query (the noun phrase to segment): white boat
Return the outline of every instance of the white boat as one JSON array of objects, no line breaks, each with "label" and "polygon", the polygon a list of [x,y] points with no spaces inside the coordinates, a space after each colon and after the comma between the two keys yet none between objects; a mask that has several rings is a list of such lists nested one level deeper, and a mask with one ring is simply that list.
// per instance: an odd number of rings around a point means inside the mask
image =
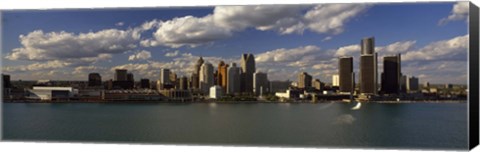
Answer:
[{"label": "white boat", "polygon": [[356,110],[360,109],[361,105],[361,102],[357,102],[356,106],[351,108],[351,110]]}]

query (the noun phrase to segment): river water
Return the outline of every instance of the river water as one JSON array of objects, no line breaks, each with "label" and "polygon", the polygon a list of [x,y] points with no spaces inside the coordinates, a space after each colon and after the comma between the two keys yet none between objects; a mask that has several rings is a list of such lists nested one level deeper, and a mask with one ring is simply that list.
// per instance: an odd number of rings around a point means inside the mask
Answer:
[{"label": "river water", "polygon": [[343,103],[292,104],[286,103],[256,103],[236,104],[202,103],[177,104],[171,103],[20,103],[3,103],[3,139],[14,141],[52,141],[85,142],[134,143],[225,145],[311,147],[354,147],[417,149],[457,149],[466,150],[468,146],[467,117],[467,103],[416,103],[394,104],[364,103],[359,110],[350,110],[354,105]]}]

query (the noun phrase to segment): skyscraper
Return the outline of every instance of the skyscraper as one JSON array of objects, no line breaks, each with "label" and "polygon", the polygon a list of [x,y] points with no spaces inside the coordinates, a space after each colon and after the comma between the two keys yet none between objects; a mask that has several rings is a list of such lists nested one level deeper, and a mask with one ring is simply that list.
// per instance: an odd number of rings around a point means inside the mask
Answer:
[{"label": "skyscraper", "polygon": [[245,92],[250,93],[253,91],[253,73],[256,71],[255,66],[255,59],[253,55],[254,54],[242,54],[241,59],[241,67],[242,71],[241,76],[242,81],[241,86],[241,92]]},{"label": "skyscraper", "polygon": [[200,89],[201,89],[203,93],[208,94],[210,87],[214,85],[214,77],[213,72],[214,74],[214,69],[211,63],[206,62],[201,66],[200,71]]},{"label": "skyscraper", "polygon": [[342,92],[351,92],[354,87],[354,83],[352,77],[354,77],[353,72],[353,57],[340,57],[339,60],[339,74],[338,78],[339,84],[339,91]]},{"label": "skyscraper", "polygon": [[187,77],[183,76],[180,78],[179,79],[179,89],[182,90],[187,90],[188,88],[188,82]]},{"label": "skyscraper", "polygon": [[101,77],[99,73],[90,73],[88,76],[88,86],[92,87],[95,86],[100,86],[102,85],[102,81]]},{"label": "skyscraper", "polygon": [[265,93],[269,92],[269,84],[268,77],[266,73],[259,72],[255,72],[253,78],[253,91],[255,95],[263,95]]},{"label": "skyscraper", "polygon": [[311,86],[312,80],[312,76],[305,72],[302,72],[298,74],[298,88],[304,89],[308,89],[311,88],[312,84]]},{"label": "skyscraper", "polygon": [[127,81],[127,70],[125,69],[117,69],[116,68],[115,73],[114,81]]},{"label": "skyscraper", "polygon": [[227,86],[227,78],[228,80],[227,74],[228,68],[228,64],[226,64],[222,61],[221,61],[218,66],[218,67],[217,84],[221,86],[224,89],[222,90],[226,90]]},{"label": "skyscraper", "polygon": [[170,81],[170,70],[168,69],[160,69],[160,76],[159,81],[157,85],[157,89],[162,90],[166,88],[169,88],[173,87],[170,85],[172,85]]},{"label": "skyscraper", "polygon": [[193,74],[192,75],[192,88],[195,89],[199,89],[200,85],[199,81],[200,73],[200,69],[204,62],[203,58],[201,56],[195,65],[195,70]]},{"label": "skyscraper", "polygon": [[11,88],[11,84],[10,75],[8,75],[2,74],[3,86],[4,90],[6,88]]},{"label": "skyscraper", "polygon": [[230,63],[232,64],[228,67],[227,74],[227,88],[226,93],[228,94],[232,94],[240,92],[240,68],[237,67],[235,63]]},{"label": "skyscraper", "polygon": [[378,83],[377,82],[377,53],[375,53],[374,49],[375,45],[373,36],[369,38],[365,38],[361,40],[361,46],[360,67],[360,93],[363,94],[367,94],[376,95],[378,90],[377,87]]},{"label": "skyscraper", "polygon": [[389,94],[398,94],[400,90],[400,85],[401,67],[401,61],[400,54],[393,56],[385,56],[383,59],[384,62],[383,67],[383,72],[381,82],[381,89],[384,93]]}]

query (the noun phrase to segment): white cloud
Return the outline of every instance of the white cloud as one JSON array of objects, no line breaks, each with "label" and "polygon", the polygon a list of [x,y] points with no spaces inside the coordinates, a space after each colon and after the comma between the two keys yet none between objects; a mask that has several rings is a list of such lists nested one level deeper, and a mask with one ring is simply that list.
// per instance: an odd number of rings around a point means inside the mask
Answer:
[{"label": "white cloud", "polygon": [[335,53],[335,57],[348,56],[353,56],[353,54],[360,54],[360,49],[361,49],[359,44],[353,44],[355,45],[350,45],[341,47],[336,50]]},{"label": "white cloud", "polygon": [[143,50],[142,51],[135,53],[137,54],[130,55],[128,59],[129,61],[140,60],[145,60],[151,58],[151,53],[149,51]]},{"label": "white cloud", "polygon": [[334,64],[321,63],[319,64],[317,64],[311,67],[314,69],[319,70],[334,69],[338,66],[332,65]]},{"label": "white cloud", "polygon": [[20,35],[19,37],[22,47],[13,49],[11,53],[7,54],[5,58],[11,60],[27,60],[36,61],[59,60],[99,60],[95,58],[104,58],[109,55],[127,51],[137,47],[136,44],[140,38],[135,36],[131,30],[124,31],[115,29],[107,29],[96,32],[82,33],[76,34],[63,31],[59,32],[53,32],[45,33],[41,30],[37,30],[25,35]]},{"label": "white cloud", "polygon": [[161,45],[168,46],[174,48],[185,46],[195,47],[196,46],[202,44],[229,37],[232,35],[231,31],[227,29],[223,28],[217,26],[210,15],[200,18],[195,17],[191,16],[187,16],[179,18],[175,18],[171,20],[161,22],[157,30],[153,35],[154,39],[142,40],[142,46],[157,46]]},{"label": "white cloud", "polygon": [[439,21],[439,25],[443,25],[451,21],[464,20],[466,20],[468,23],[469,9],[469,2],[467,1],[461,1],[454,4],[454,5],[452,9],[451,13],[448,17],[444,18],[443,18]]},{"label": "white cloud", "polygon": [[253,27],[259,30],[265,31],[266,30],[275,30],[283,34],[287,34],[297,32],[302,32],[295,29],[296,25],[301,23],[301,11],[309,7],[308,6],[302,5],[262,5],[260,6],[220,6],[216,7],[214,11],[213,16],[216,22],[221,26],[225,28],[237,31],[247,29],[245,28]]},{"label": "white cloud", "polygon": [[322,38],[322,42],[331,40],[333,37],[329,36],[325,37],[323,40]]},{"label": "white cloud", "polygon": [[469,35],[463,35],[465,36],[460,36],[447,40],[443,40],[431,43],[420,49],[406,52],[402,57],[403,62],[404,61],[418,60],[425,61],[433,61],[456,60],[466,60],[469,42],[468,41]]},{"label": "white cloud", "polygon": [[177,57],[175,56],[179,55],[179,50],[176,50],[172,52],[168,52],[164,55],[167,57]]},{"label": "white cloud", "polygon": [[270,30],[278,32],[280,34],[291,34],[295,33],[302,34],[306,29],[317,33],[338,34],[344,31],[345,24],[352,19],[366,10],[369,5],[359,4],[323,4],[314,7],[305,5],[273,5],[251,6],[221,6],[215,7],[213,13],[202,17],[186,16],[164,21],[159,21],[155,20],[144,24],[145,28],[140,29],[149,29],[157,27],[156,31],[153,34],[154,39],[146,39],[141,41],[141,45],[146,47],[155,46],[166,46],[176,48],[184,46],[195,47],[204,44],[227,38],[232,36],[234,32],[242,31],[248,28],[255,28],[256,30],[265,31]]},{"label": "white cloud", "polygon": [[61,68],[71,65],[72,64],[68,62],[58,61],[60,60],[55,60],[53,61],[49,61],[42,63],[35,63],[27,65],[9,66],[4,66],[2,70],[6,72],[18,72],[35,71],[48,70],[52,69]]},{"label": "white cloud", "polygon": [[329,33],[338,34],[344,31],[345,23],[349,21],[354,17],[358,15],[367,9],[369,5],[361,4],[321,4],[323,5],[318,5],[312,9],[308,11],[305,15],[305,19],[307,23],[307,27],[311,30],[320,33]]},{"label": "white cloud", "polygon": [[114,25],[118,26],[122,26],[126,23],[123,22],[119,22]]},{"label": "white cloud", "polygon": [[402,54],[414,49],[414,47],[416,43],[416,41],[398,41],[400,42],[395,42],[390,44],[386,46],[382,46],[378,47],[375,48],[376,52],[380,53],[379,54],[379,55],[390,54],[395,54],[402,53]]},{"label": "white cloud", "polygon": [[73,74],[76,74],[85,75],[89,73],[96,72],[98,73],[99,72],[106,70],[106,68],[104,67],[102,67],[91,65],[87,66],[79,66],[75,68],[74,69]]},{"label": "white cloud", "polygon": [[315,52],[320,51],[320,48],[316,46],[311,45],[307,46],[304,46],[291,49],[287,49],[283,48],[277,49],[259,54],[256,55],[255,61],[259,63],[264,62],[277,62],[296,61],[301,59],[307,55],[307,54]]}]

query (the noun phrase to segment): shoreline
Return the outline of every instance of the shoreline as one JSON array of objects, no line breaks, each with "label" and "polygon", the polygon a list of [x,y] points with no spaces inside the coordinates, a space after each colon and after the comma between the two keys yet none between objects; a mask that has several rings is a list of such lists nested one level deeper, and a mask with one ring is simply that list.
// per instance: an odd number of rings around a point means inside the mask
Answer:
[{"label": "shoreline", "polygon": [[[199,101],[160,101],[138,100],[121,101],[115,100],[109,100],[111,101],[103,100],[88,101],[76,100],[59,100],[53,101],[31,100],[3,100],[2,103],[135,103],[139,104],[146,103],[199,103],[208,103],[231,104],[244,104],[261,103],[284,104],[288,103],[293,104],[305,104],[328,103],[351,103],[349,102],[345,102],[341,100],[335,100],[319,101],[313,102],[308,100],[302,101],[285,102],[279,101],[218,101],[214,100],[208,101],[209,100]],[[362,103],[375,103],[390,104],[413,103],[467,103],[467,100],[461,100],[457,99],[457,100],[451,99],[453,100],[416,100],[394,101],[362,101]]]}]

